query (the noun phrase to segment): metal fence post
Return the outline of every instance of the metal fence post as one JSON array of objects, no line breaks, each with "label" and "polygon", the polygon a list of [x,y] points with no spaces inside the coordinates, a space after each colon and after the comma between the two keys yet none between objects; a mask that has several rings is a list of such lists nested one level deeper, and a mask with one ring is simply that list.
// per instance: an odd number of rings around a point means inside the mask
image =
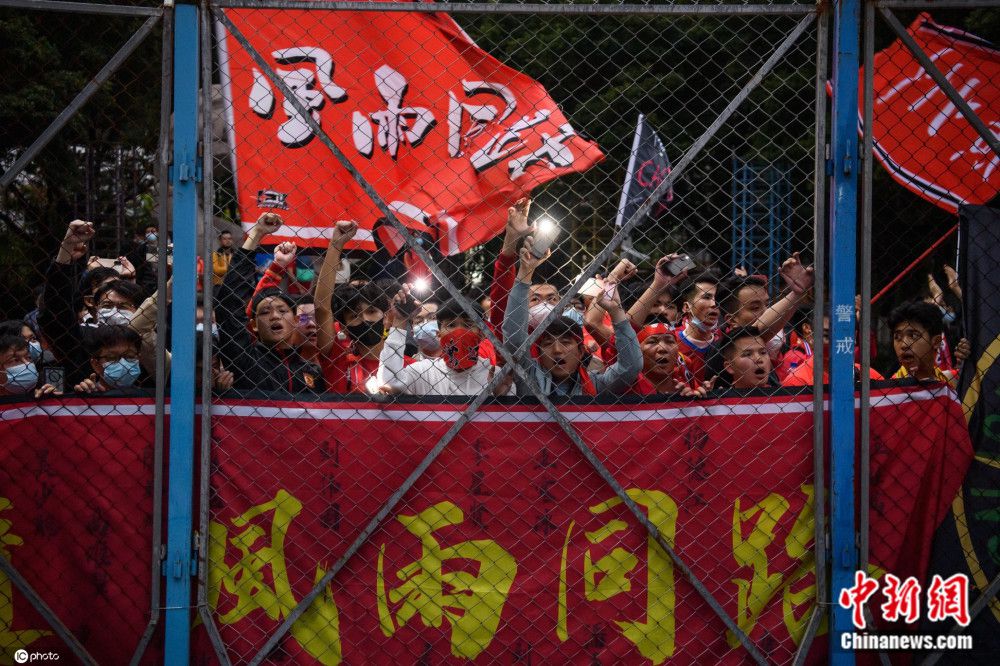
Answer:
[{"label": "metal fence post", "polygon": [[856,283],[858,142],[857,138],[860,14],[860,0],[840,0],[835,4],[831,153],[832,189],[830,239],[830,430],[831,444],[830,487],[831,563],[831,664],[855,664],[853,653],[840,650],[840,635],[852,631],[850,612],[839,607],[836,602],[840,590],[850,586],[858,564],[856,533],[854,476],[855,454],[854,387],[855,312],[854,305]]},{"label": "metal fence post", "polygon": [[166,591],[165,664],[183,664],[189,662],[192,582],[194,550],[192,540],[195,395],[196,226],[197,222],[198,124],[199,47],[197,6],[180,3],[175,9],[173,106],[174,112],[173,155],[170,181],[172,185],[174,249],[172,319],[172,365],[170,381],[170,425],[167,557],[165,563]]}]

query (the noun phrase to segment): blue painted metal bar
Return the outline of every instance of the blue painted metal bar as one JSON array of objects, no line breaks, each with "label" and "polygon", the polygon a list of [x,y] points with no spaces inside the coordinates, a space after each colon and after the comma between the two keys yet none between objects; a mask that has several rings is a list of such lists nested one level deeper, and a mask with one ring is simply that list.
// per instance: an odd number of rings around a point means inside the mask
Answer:
[{"label": "blue painted metal bar", "polygon": [[840,666],[855,663],[854,653],[841,649],[841,634],[853,632],[850,611],[839,607],[836,602],[842,589],[850,587],[859,564],[856,534],[854,376],[855,317],[858,175],[859,169],[857,127],[860,53],[860,0],[837,0],[834,7],[834,43],[831,154],[830,283],[830,443],[831,459],[830,470],[831,588],[831,665]]},{"label": "blue painted metal bar", "polygon": [[167,554],[164,566],[166,579],[165,664],[189,664],[194,547],[193,540],[193,487],[195,416],[195,351],[196,270],[197,176],[199,169],[198,151],[199,31],[197,6],[179,3],[175,9],[174,33],[173,144],[171,173],[173,222],[173,243],[172,358],[170,384],[169,471]]}]

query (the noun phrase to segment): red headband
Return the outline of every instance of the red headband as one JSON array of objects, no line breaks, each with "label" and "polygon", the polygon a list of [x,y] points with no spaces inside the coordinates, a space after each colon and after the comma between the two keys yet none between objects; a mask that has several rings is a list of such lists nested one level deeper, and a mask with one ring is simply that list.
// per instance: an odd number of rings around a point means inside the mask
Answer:
[{"label": "red headband", "polygon": [[654,323],[643,327],[638,333],[637,336],[640,343],[641,343],[647,338],[654,335],[670,335],[676,337],[676,335],[674,331],[664,323]]}]

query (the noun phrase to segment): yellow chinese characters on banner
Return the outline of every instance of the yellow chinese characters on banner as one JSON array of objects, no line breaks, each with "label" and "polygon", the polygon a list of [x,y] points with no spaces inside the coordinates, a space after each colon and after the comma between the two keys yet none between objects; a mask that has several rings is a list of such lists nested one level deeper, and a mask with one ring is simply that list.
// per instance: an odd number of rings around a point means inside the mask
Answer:
[{"label": "yellow chinese characters on banner", "polygon": [[[279,490],[273,500],[253,507],[231,520],[232,536],[228,526],[214,521],[210,522],[210,540],[208,558],[209,605],[216,613],[217,621],[224,625],[232,625],[242,621],[259,622],[262,615],[275,622],[283,620],[298,604],[290,583],[285,555],[285,541],[289,528],[302,509],[302,503],[284,490]],[[335,666],[341,662],[342,655],[337,608],[331,591],[327,587],[292,626],[290,633],[304,651],[326,666]],[[228,611],[218,614],[221,593],[236,599],[227,604]],[[234,550],[238,559],[233,565],[227,564],[227,555]],[[317,566],[315,581],[319,581],[325,573]]]},{"label": "yellow chinese characters on banner", "polygon": [[[640,654],[655,664],[663,664],[675,651],[675,594],[673,565],[666,553],[648,536],[646,551],[647,564],[645,621],[616,621],[626,639],[635,645]],[[620,547],[616,547],[607,554],[595,560],[589,546],[582,557],[584,596],[588,602],[602,602],[631,591],[632,585],[629,575],[638,565],[639,561],[635,555]],[[672,548],[674,541],[678,512],[676,503],[664,493],[656,490],[629,489],[625,492],[634,502],[646,509],[648,518]],[[567,595],[567,571],[570,565],[569,548],[575,521],[571,521],[563,547],[560,573],[557,626],[557,636],[562,643],[569,639],[569,613]],[[583,534],[590,546],[596,546],[629,528],[626,522],[614,518],[598,529]],[[618,497],[588,508],[592,515],[602,515],[623,503]]]},{"label": "yellow chinese characters on banner", "polygon": [[[772,493],[759,502],[744,510],[740,499],[736,500],[733,511],[732,545],[734,558],[738,566],[752,569],[752,577],[731,579],[737,588],[737,624],[748,636],[752,633],[761,613],[780,593],[782,597],[784,622],[789,634],[798,644],[806,628],[815,598],[814,557],[811,548],[813,540],[813,485],[802,485],[801,490],[806,497],[802,508],[791,526],[779,541],[776,529],[791,506],[790,500],[779,494]],[[784,548],[786,555],[799,564],[789,576],[769,571],[769,563],[774,561],[776,551]],[[737,647],[740,641],[730,632],[726,632],[730,647]],[[813,579],[811,583],[803,587],[798,587],[806,577]]]},{"label": "yellow chinese characters on banner", "polygon": [[[517,562],[511,554],[493,540],[471,540],[444,547],[433,533],[443,528],[461,524],[464,520],[464,512],[449,500],[429,507],[415,515],[399,515],[396,520],[421,543],[421,558],[397,571],[394,576],[401,582],[397,587],[387,587],[384,573],[386,544],[380,546],[377,568],[377,601],[381,629],[385,636],[391,637],[418,614],[424,627],[440,628],[445,618],[450,626],[451,653],[456,657],[474,659],[489,646],[496,634],[507,597],[517,572]],[[478,574],[460,570],[445,572],[444,565],[460,560],[478,564]]]},{"label": "yellow chinese characters on banner", "polygon": [[[0,664],[14,663],[10,660],[16,651],[26,648],[43,636],[52,635],[52,631],[40,630],[13,630],[14,619],[13,590],[12,583],[5,574],[0,573],[0,651]],[[12,532],[12,521],[0,517],[0,554],[10,562],[11,556],[10,547],[23,545],[23,540]],[[11,500],[0,496],[0,513],[12,508]]]}]

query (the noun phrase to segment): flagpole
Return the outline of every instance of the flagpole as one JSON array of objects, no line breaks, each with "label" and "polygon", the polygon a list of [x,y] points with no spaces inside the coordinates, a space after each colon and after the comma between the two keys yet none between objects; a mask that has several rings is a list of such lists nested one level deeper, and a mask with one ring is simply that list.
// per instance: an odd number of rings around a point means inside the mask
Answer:
[{"label": "flagpole", "polygon": [[[638,151],[641,132],[644,116],[640,112],[638,119],[625,179],[616,218],[616,229],[621,227],[623,223],[623,216],[627,202],[628,187],[634,177],[635,163]],[[622,251],[622,255],[633,253],[631,232],[625,238],[621,245]]]}]

